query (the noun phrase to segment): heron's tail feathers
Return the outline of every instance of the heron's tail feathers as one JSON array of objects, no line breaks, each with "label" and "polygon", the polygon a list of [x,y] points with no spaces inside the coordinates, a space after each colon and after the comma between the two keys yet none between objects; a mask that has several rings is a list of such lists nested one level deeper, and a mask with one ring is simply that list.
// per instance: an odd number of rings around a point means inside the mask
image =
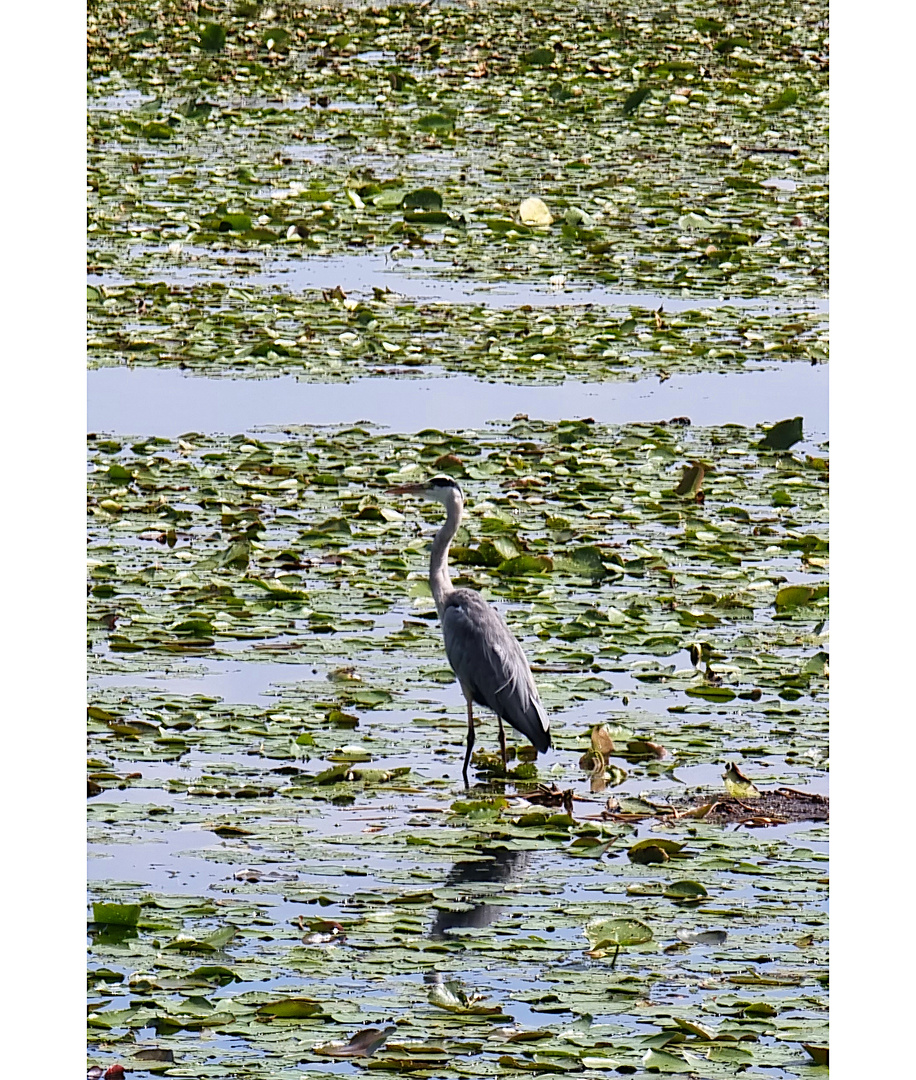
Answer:
[{"label": "heron's tail feathers", "polygon": [[549,720],[541,702],[536,696],[528,699],[523,709],[520,704],[513,709],[501,712],[502,718],[529,740],[539,753],[544,753],[552,747]]}]

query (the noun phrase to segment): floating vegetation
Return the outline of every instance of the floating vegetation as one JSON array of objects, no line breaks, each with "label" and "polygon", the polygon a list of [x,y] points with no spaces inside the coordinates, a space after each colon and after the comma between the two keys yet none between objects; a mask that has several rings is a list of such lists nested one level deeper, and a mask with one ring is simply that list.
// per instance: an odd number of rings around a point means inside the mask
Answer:
[{"label": "floating vegetation", "polygon": [[[144,274],[170,258],[169,246],[193,243],[206,263],[226,252],[290,247],[290,255],[418,248],[454,273],[484,279],[575,274],[627,287],[730,291],[746,297],[827,287],[827,24],[787,2],[768,0],[748,11],[723,7],[720,19],[695,19],[658,2],[585,20],[576,6],[552,2],[535,16],[514,4],[373,7],[288,5],[221,7],[218,23],[203,25],[182,5],[95,4],[89,18],[90,122],[90,263]],[[128,252],[124,240],[147,249]]]},{"label": "floating vegetation", "polygon": [[[716,1079],[762,1073],[803,1078],[827,1064],[827,462],[795,404],[755,427],[505,420],[480,430],[385,431],[371,425],[281,426],[247,433],[98,430],[89,441],[89,1074],[291,1080],[366,1069],[427,1078],[681,1073]],[[826,360],[828,13],[778,0],[689,11],[651,0],[632,12],[549,1],[536,11],[507,2],[371,5],[101,0],[88,12],[89,365],[166,367],[229,379],[283,375],[323,383],[384,375],[556,384],[737,372]],[[459,782],[466,720],[443,652],[425,572],[436,509],[409,515],[385,490],[439,472],[460,479],[469,513],[451,552],[455,584],[476,588],[501,608],[532,662],[555,740],[546,758],[517,741],[503,769],[492,719],[481,716],[470,791]]]},{"label": "floating vegetation", "polygon": [[[266,1075],[289,1068],[318,1075],[322,1053],[345,1053],[354,1030],[395,1028],[371,1055],[373,1067],[451,1075],[490,1066],[502,1073],[570,1067],[587,1071],[604,1055],[638,1068],[651,1051],[709,1075],[730,1075],[749,1061],[793,1071],[801,1042],[824,1042],[824,825],[778,814],[765,802],[768,785],[807,785],[826,765],[826,459],[760,448],[762,429],[519,421],[483,432],[394,434],[364,428],[294,429],[254,436],[96,437],[90,445],[90,663],[95,682],[89,717],[93,901],[91,1046],[98,1060],[153,1046],[210,1075]],[[502,604],[535,667],[558,749],[536,766],[519,744],[509,783],[501,781],[494,726],[483,719],[471,793],[459,787],[465,714],[441,649],[425,575],[431,524],[405,519],[385,488],[435,471],[460,475],[470,512],[453,554],[455,577]],[[731,764],[765,793],[743,813],[770,828],[723,830],[721,812],[731,804],[721,774]],[[652,931],[647,940],[595,938],[596,920],[634,920]],[[260,689],[253,698],[219,697],[217,672],[239,670]],[[703,502],[676,494],[684,463],[706,461]],[[133,848],[154,862],[136,887],[118,866]],[[596,756],[614,803],[579,766],[584,754]],[[804,579],[804,603],[777,606],[780,587]],[[709,814],[667,812],[685,797]],[[211,693],[182,690],[203,670]],[[691,938],[700,922],[728,940]]]},{"label": "floating vegetation", "polygon": [[[202,374],[241,377],[288,373],[319,382],[382,374],[412,377],[458,373],[514,382],[554,383],[569,379],[603,381],[698,372],[756,370],[783,362],[826,363],[828,348],[823,313],[799,309],[764,311],[728,306],[672,312],[634,307],[618,310],[592,306],[500,309],[470,304],[407,301],[393,296],[363,299],[334,296],[294,296],[277,290],[223,284],[156,284],[95,287],[88,307],[90,362],[95,365],[171,366]],[[770,438],[792,438],[778,432]]]},{"label": "floating vegetation", "polygon": [[[748,12],[725,7],[716,19],[695,19],[660,3],[583,20],[576,6],[551,4],[535,17],[512,4],[377,7],[221,6],[217,22],[201,23],[182,5],[95,4],[89,16],[89,265],[93,273],[90,349],[97,362],[156,362],[250,371],[283,361],[316,377],[340,377],[355,364],[470,365],[511,378],[620,377],[627,368],[719,369],[757,359],[824,358],[826,343],[811,310],[774,319],[658,319],[645,310],[610,319],[602,312],[565,311],[553,322],[535,312],[510,312],[503,326],[470,303],[453,328],[443,307],[372,303],[372,290],[350,309],[323,311],[317,302],[351,276],[346,262],[384,254],[392,269],[420,258],[448,286],[579,282],[624,293],[805,302],[824,295],[827,283],[827,25],[784,2],[770,0]],[[314,262],[325,276],[301,296],[295,286],[264,290]],[[473,342],[468,356],[453,343],[464,334]]]}]

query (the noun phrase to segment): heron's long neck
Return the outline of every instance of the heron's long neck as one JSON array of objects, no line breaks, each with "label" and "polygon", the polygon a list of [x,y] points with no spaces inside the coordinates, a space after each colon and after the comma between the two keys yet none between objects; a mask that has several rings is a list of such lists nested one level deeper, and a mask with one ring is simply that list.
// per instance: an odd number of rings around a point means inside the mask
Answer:
[{"label": "heron's long neck", "polygon": [[440,618],[445,603],[453,588],[448,569],[448,553],[450,545],[459,527],[462,514],[462,504],[460,498],[448,501],[446,522],[436,535],[433,542],[430,563],[429,583]]}]

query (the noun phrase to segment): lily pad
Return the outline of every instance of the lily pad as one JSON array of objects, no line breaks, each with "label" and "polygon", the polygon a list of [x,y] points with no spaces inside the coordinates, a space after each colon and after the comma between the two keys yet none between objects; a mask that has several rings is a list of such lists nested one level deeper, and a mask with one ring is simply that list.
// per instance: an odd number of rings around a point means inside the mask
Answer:
[{"label": "lily pad", "polygon": [[402,206],[406,209],[417,209],[429,211],[441,211],[443,206],[443,197],[437,190],[427,187],[408,192],[403,197]]},{"label": "lily pad", "polygon": [[670,883],[664,891],[664,896],[670,899],[686,901],[697,901],[707,897],[708,893],[704,886],[695,881],[684,880]]},{"label": "lily pad", "polygon": [[653,939],[653,932],[649,926],[637,919],[623,918],[610,918],[591,923],[586,928],[586,934],[593,950],[606,949],[618,946],[629,946],[643,944]]},{"label": "lily pad", "polygon": [[768,429],[759,444],[761,448],[779,451],[785,451],[804,438],[802,417],[796,417],[792,419],[781,421]]},{"label": "lily pad", "polygon": [[323,1010],[321,1003],[311,998],[299,997],[289,997],[267,1002],[259,1006],[257,1010],[258,1015],[271,1019],[306,1019],[320,1015]]},{"label": "lily pad", "polygon": [[216,53],[222,51],[225,47],[227,35],[225,30],[220,24],[210,22],[204,25],[199,33],[199,41],[202,49],[207,52],[212,53]]},{"label": "lily pad", "polygon": [[128,927],[137,926],[142,908],[139,904],[100,903],[94,903],[93,908],[93,921],[99,924]]}]

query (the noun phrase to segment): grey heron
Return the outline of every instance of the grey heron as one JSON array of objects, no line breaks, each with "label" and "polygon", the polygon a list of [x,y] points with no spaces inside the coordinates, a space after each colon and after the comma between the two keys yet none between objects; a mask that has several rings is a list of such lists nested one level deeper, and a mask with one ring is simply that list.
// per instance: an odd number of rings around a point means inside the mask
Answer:
[{"label": "grey heron", "polygon": [[448,569],[448,550],[461,522],[464,504],[461,488],[452,478],[437,476],[424,483],[402,485],[389,489],[391,494],[408,494],[442,503],[446,510],[446,522],[434,538],[430,560],[429,581],[442,629],[446,653],[467,702],[467,742],[462,776],[467,787],[468,767],[475,740],[473,705],[477,704],[493,711],[499,720],[499,742],[504,768],[508,762],[503,719],[529,740],[540,754],[552,747],[549,723],[523,649],[499,613],[474,590],[453,588]]}]

